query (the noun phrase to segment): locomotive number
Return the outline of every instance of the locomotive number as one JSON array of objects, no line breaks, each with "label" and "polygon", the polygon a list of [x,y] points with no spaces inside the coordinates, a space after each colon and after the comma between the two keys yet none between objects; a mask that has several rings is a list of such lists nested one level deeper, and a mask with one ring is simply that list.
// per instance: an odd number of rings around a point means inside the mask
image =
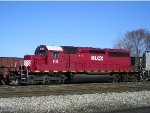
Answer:
[{"label": "locomotive number", "polygon": [[53,63],[58,63],[58,60],[53,60]]},{"label": "locomotive number", "polygon": [[91,60],[102,61],[103,61],[103,56],[91,56]]}]

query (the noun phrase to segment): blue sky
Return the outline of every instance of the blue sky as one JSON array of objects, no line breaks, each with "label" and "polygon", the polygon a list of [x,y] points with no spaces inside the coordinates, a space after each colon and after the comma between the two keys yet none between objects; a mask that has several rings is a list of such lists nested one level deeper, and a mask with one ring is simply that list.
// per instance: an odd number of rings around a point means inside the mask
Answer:
[{"label": "blue sky", "polygon": [[112,48],[115,41],[124,34],[128,31],[136,29],[143,28],[150,30],[150,2],[133,2],[129,1],[123,2],[115,2],[109,1],[101,2],[103,1],[91,2],[72,2],[74,1],[68,2],[51,2],[53,1],[45,2],[4,2],[0,1],[0,42],[1,40],[0,47],[0,57],[7,56],[22,57],[26,54],[34,54],[34,51],[38,45],[52,45],[59,46],[63,45],[95,47],[104,48]]}]

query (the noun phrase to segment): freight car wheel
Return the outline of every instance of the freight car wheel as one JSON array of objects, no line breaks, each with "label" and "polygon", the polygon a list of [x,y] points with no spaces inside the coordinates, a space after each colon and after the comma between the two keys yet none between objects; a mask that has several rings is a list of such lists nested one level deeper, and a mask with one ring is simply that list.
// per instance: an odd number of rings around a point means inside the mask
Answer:
[{"label": "freight car wheel", "polygon": [[4,79],[0,76],[0,85],[5,85]]},{"label": "freight car wheel", "polygon": [[13,79],[15,80],[11,80],[9,84],[13,86],[15,86],[19,85],[19,80],[17,79]]}]

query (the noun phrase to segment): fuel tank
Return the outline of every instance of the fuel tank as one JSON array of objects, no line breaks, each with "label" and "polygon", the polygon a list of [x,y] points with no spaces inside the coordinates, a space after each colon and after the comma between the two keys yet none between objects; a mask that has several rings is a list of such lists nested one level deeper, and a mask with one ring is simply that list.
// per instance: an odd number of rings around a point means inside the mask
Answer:
[{"label": "fuel tank", "polygon": [[78,74],[72,75],[72,76],[70,80],[71,83],[86,83],[91,82],[89,83],[103,82],[109,82],[111,77],[110,78],[110,73],[95,73],[89,72],[91,73],[82,74]]}]

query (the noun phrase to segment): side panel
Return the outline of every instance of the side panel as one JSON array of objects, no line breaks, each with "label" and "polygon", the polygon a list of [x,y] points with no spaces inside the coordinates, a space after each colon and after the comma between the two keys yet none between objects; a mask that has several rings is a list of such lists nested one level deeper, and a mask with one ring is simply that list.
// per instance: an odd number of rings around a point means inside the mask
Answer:
[{"label": "side panel", "polygon": [[117,71],[129,71],[130,69],[130,57],[109,57],[108,63],[108,67],[110,70]]},{"label": "side panel", "polygon": [[63,66],[62,71],[66,70],[64,71],[77,71],[77,61],[78,63],[77,58],[77,54],[63,54],[62,61],[62,68]]},{"label": "side panel", "polygon": [[77,70],[78,64],[77,65],[78,61],[77,54],[69,54],[69,58],[68,59],[70,63],[69,67],[70,69],[68,70],[73,71],[77,71],[78,69]]},{"label": "side panel", "polygon": [[82,71],[82,69],[86,71],[97,71],[105,69],[103,67],[104,63],[105,65],[106,59],[106,55],[104,54],[95,54],[85,53],[83,54],[79,54],[79,62],[78,69],[79,67]]},{"label": "side panel", "polygon": [[47,68],[45,68],[45,70],[58,71],[62,71],[60,70],[64,69],[64,65],[63,62],[64,64],[63,57],[63,53],[62,52],[54,51],[50,51],[49,50],[47,59],[48,65],[47,63]]},{"label": "side panel", "polygon": [[66,68],[67,66],[67,70],[85,71],[129,71],[130,69],[130,57],[110,57],[107,53],[107,51],[105,54],[101,54],[85,53],[71,54],[67,54],[66,57],[67,61],[66,64],[67,62]]},{"label": "side panel", "polygon": [[20,63],[21,63],[23,59],[22,58],[10,57],[0,57],[0,75],[2,75],[4,79],[5,77],[6,79],[6,75],[10,73],[10,71],[14,71],[14,70],[18,71],[19,69]]}]

